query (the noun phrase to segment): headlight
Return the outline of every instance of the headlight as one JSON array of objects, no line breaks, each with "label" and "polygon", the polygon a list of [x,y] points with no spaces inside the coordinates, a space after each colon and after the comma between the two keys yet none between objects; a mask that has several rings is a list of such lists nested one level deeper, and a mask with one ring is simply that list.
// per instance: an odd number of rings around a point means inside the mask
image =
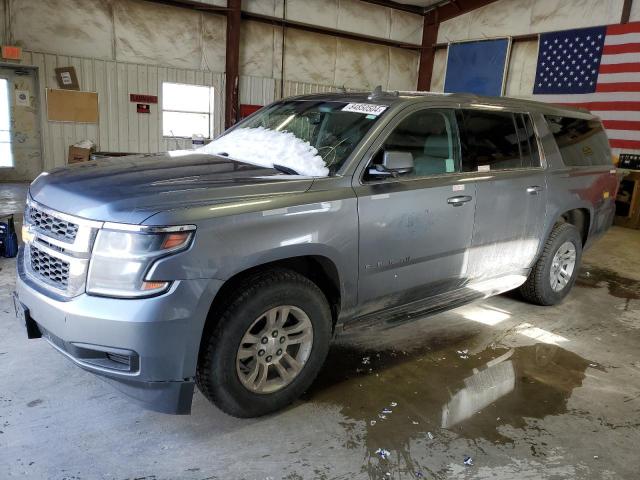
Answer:
[{"label": "headlight", "polygon": [[160,293],[169,288],[170,281],[146,281],[145,276],[153,262],[159,258],[181,251],[187,248],[191,240],[195,226],[136,228],[137,232],[113,229],[112,224],[105,224],[105,227],[98,232],[91,258],[87,282],[87,293],[108,296],[125,298],[148,296]]}]

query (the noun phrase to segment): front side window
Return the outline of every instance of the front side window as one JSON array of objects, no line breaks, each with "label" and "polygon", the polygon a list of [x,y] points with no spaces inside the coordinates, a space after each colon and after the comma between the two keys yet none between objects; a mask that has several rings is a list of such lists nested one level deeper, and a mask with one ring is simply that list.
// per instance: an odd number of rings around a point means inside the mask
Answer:
[{"label": "front side window", "polygon": [[212,137],[213,129],[214,87],[164,82],[162,86],[162,123],[163,137],[183,137],[190,138],[196,134],[208,139]]},{"label": "front side window", "polygon": [[545,119],[555,139],[565,165],[570,166],[610,165],[612,161],[607,137],[600,121],[557,116],[546,115]]},{"label": "front side window", "polygon": [[522,168],[523,164],[520,153],[519,138],[516,131],[514,115],[508,112],[499,112],[480,110],[465,110],[458,113],[461,130],[462,161],[463,171],[467,172],[500,170]]},{"label": "front side window", "polygon": [[[410,153],[413,159],[414,166],[412,171],[402,175],[402,178],[413,178],[454,173],[459,171],[458,148],[458,140],[454,117],[451,111],[436,109],[428,109],[412,113],[400,122],[388,136],[379,150],[374,156],[366,171],[382,163],[385,151],[397,151]],[[371,180],[366,173],[365,180]]]}]

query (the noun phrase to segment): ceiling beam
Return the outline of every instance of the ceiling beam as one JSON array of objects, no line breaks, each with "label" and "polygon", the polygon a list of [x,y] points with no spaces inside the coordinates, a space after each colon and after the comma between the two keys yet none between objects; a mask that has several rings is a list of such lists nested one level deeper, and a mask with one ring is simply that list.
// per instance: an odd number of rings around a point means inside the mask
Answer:
[{"label": "ceiling beam", "polygon": [[299,30],[342,38],[360,41],[392,47],[401,48],[420,51],[422,47],[421,45],[397,41],[366,35],[348,32],[331,28],[315,25],[294,21],[286,19],[243,11],[241,15],[243,20],[248,20]]},{"label": "ceiling beam", "polygon": [[202,11],[206,11],[212,13],[216,13],[225,15],[229,11],[229,7],[216,6],[207,4],[196,0],[146,0],[155,3],[163,4],[177,7],[193,9]]},{"label": "ceiling beam", "polygon": [[425,11],[425,8],[418,6],[399,3],[391,0],[360,0],[364,2],[386,7],[398,10],[416,14],[420,15],[424,15]]},{"label": "ceiling beam", "polygon": [[477,9],[492,3],[497,0],[453,0],[445,4],[438,6],[437,9],[439,16],[439,21],[442,22]]}]

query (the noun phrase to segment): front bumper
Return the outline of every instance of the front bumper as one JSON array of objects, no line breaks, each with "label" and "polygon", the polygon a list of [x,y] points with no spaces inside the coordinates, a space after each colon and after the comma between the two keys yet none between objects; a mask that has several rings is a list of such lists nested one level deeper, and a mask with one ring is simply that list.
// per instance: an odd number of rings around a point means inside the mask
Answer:
[{"label": "front bumper", "polygon": [[203,329],[210,305],[222,282],[210,279],[200,279],[176,281],[168,292],[160,296],[140,299],[113,299],[82,294],[68,300],[56,299],[42,291],[25,276],[22,263],[19,257],[16,289],[20,303],[27,309],[28,321],[35,322],[42,336],[55,348],[82,368],[100,375],[128,396],[149,409],[167,413],[186,414],[190,412],[198,354]]}]

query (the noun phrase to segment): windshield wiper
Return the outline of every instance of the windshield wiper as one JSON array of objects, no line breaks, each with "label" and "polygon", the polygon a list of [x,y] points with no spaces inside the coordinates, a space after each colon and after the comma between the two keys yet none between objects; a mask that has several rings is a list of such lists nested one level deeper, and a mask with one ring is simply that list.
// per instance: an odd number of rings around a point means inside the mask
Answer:
[{"label": "windshield wiper", "polygon": [[293,169],[289,167],[278,164],[273,164],[273,168],[283,173],[290,175],[299,175],[299,173]]}]

